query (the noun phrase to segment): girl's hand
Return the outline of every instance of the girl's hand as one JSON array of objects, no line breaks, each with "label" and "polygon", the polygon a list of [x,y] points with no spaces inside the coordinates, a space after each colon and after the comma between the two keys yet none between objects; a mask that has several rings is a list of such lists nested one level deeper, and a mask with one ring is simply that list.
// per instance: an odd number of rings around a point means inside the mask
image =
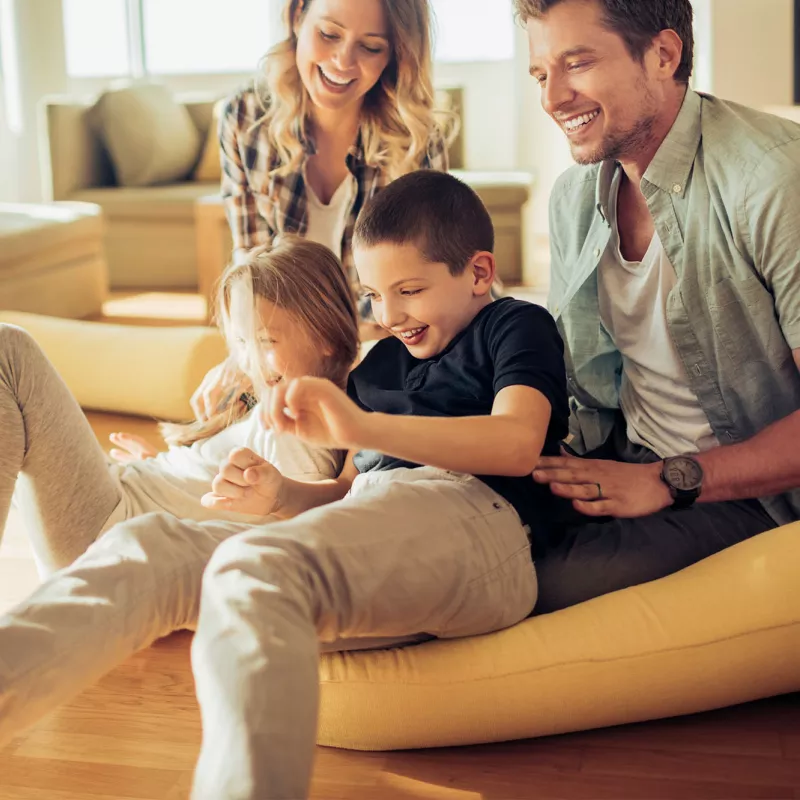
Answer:
[{"label": "girl's hand", "polygon": [[219,472],[212,482],[212,491],[201,498],[201,504],[207,508],[265,517],[273,513],[278,507],[280,491],[284,480],[280,472],[271,464],[247,448],[237,448],[232,451],[229,456],[220,466]]},{"label": "girl's hand", "polygon": [[124,432],[110,434],[109,439],[115,447],[110,452],[111,458],[118,462],[125,463],[150,458],[156,456],[158,452],[157,448],[138,435]]},{"label": "girl's hand", "polygon": [[365,442],[368,435],[369,414],[360,409],[343,391],[330,381],[319,378],[305,377],[278,384],[272,389],[270,398],[262,405],[265,426],[270,427],[277,433],[287,432],[310,444],[339,449],[354,449],[367,446]]},{"label": "girl's hand", "polygon": [[238,367],[232,358],[228,358],[223,362],[210,370],[204,378],[201,384],[190,399],[190,405],[198,421],[206,421],[219,411],[223,410],[233,396],[239,397],[241,394],[252,391],[252,385],[250,381]]}]

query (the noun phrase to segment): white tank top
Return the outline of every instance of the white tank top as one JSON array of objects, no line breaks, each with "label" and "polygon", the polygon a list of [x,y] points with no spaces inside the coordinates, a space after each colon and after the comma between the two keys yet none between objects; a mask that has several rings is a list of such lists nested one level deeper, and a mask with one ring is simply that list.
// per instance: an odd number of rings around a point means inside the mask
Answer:
[{"label": "white tank top", "polygon": [[612,236],[598,268],[598,290],[601,321],[622,355],[623,363],[620,404],[627,423],[627,435],[631,442],[648,447],[661,457],[702,452],[718,445],[706,416],[689,384],[686,373],[668,330],[666,309],[667,299],[678,278],[656,232],[641,263],[626,261],[621,254],[616,211],[621,175],[620,170],[612,185],[610,201]]},{"label": "white tank top", "polygon": [[305,238],[328,247],[338,258],[342,258],[342,242],[346,225],[356,196],[356,178],[350,173],[336,190],[329,204],[323,204],[308,181],[305,166],[303,170],[307,197],[307,229]]}]

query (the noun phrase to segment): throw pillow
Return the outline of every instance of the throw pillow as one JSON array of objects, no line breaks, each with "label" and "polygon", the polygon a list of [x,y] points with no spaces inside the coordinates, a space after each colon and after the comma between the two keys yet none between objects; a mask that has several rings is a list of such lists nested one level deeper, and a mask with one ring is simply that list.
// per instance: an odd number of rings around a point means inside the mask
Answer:
[{"label": "throw pillow", "polygon": [[91,112],[91,121],[109,153],[119,185],[133,187],[168,183],[187,179],[197,161],[202,141],[188,110],[174,99],[166,87],[158,84],[136,84],[103,92]]}]

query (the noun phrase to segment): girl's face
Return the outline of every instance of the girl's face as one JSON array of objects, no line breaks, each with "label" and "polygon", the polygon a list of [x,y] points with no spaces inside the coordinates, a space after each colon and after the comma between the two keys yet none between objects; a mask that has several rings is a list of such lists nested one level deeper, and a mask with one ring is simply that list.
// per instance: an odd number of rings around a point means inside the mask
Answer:
[{"label": "girl's face", "polygon": [[390,36],[382,0],[306,0],[307,13],[294,25],[297,38],[296,62],[303,83],[315,105],[326,110],[339,110],[361,104],[365,95],[375,86],[391,59]]},{"label": "girl's face", "polygon": [[253,320],[253,307],[249,292],[242,286],[234,286],[231,292],[230,309],[230,327],[232,352],[242,369],[251,379],[256,387],[265,383],[270,387],[281,381],[305,376],[320,375],[324,355],[301,323],[289,312],[263,298],[256,298],[256,316]]}]

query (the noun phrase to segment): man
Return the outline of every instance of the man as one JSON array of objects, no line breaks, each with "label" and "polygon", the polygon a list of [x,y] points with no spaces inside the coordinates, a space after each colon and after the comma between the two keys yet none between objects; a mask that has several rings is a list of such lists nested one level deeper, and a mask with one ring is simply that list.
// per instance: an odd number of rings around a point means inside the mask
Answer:
[{"label": "man", "polygon": [[577,164],[559,179],[551,197],[552,286],[550,304],[565,342],[572,410],[570,450],[581,457],[542,458],[533,478],[572,502],[577,517],[566,522],[563,542],[536,562],[540,586],[538,613],[554,610],[611,591],[664,576],[752,536],[800,517],[800,188],[800,125],[689,90],[693,45],[691,0],[514,0],[529,37],[531,74],[541,87],[543,106],[565,133]]}]

